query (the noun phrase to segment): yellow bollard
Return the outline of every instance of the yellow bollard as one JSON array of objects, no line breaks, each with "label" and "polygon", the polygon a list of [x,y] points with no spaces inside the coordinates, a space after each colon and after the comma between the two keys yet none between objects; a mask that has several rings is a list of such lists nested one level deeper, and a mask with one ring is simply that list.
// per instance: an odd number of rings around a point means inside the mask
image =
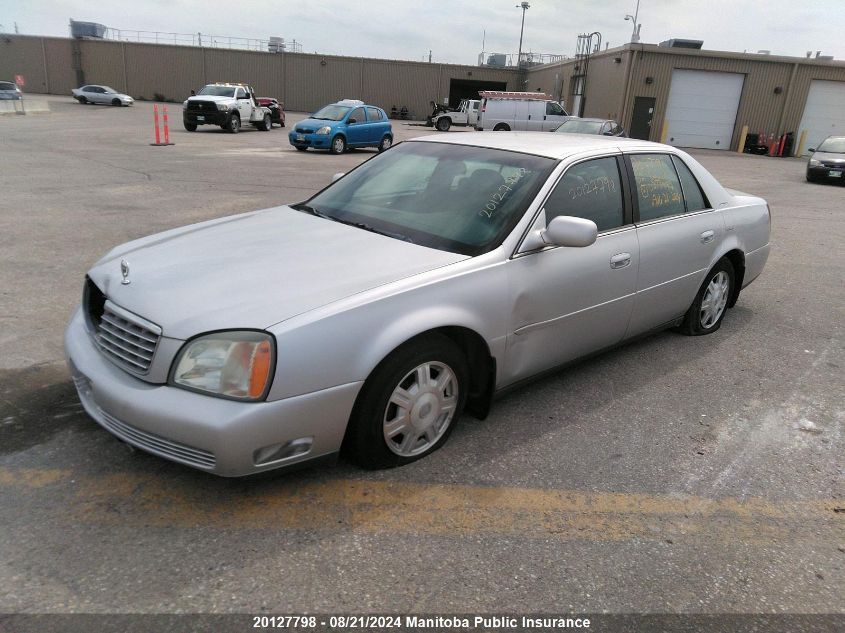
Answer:
[{"label": "yellow bollard", "polygon": [[797,146],[797,149],[794,155],[799,157],[803,154],[804,146],[806,142],[807,130],[802,130],[799,138],[799,142]]},{"label": "yellow bollard", "polygon": [[660,135],[659,142],[661,143],[665,143],[668,131],[668,120],[664,119]]},{"label": "yellow bollard", "polygon": [[737,149],[737,153],[743,154],[744,148],[749,128],[748,125],[744,125],[741,130],[741,134],[740,135]]}]

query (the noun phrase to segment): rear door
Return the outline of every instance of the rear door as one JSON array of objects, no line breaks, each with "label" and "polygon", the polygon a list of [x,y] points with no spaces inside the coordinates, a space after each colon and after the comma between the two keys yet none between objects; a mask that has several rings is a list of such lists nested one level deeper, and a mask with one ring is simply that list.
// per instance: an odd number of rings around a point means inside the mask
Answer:
[{"label": "rear door", "polygon": [[705,274],[713,263],[716,247],[724,236],[724,223],[721,213],[711,207],[695,178],[680,158],[666,153],[635,153],[624,156],[633,181],[634,219],[636,223],[640,249],[640,259],[636,298],[627,335],[633,336],[663,325],[684,314],[692,303]]},{"label": "rear door", "polygon": [[374,144],[378,144],[383,136],[386,121],[378,108],[369,106],[366,108],[367,120],[367,138],[369,143]]}]

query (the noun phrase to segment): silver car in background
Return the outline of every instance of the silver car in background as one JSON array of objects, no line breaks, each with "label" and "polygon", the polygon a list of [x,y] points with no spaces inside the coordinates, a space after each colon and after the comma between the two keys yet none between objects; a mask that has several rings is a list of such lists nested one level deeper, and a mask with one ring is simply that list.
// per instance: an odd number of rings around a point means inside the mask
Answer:
[{"label": "silver car in background", "polygon": [[503,132],[428,137],[402,143],[367,161],[303,203],[222,218],[154,235],[116,247],[88,271],[82,304],[68,326],[64,344],[70,369],[85,410],[100,424],[122,440],[160,456],[219,475],[237,476],[334,456],[342,449],[364,467],[390,467],[418,459],[444,444],[463,411],[483,419],[496,393],[578,358],[652,330],[674,327],[688,336],[714,333],[742,290],[761,273],[769,252],[770,214],[765,200],[723,188],[696,160],[677,148],[637,140],[581,135]]},{"label": "silver car in background", "polygon": [[0,100],[20,100],[23,98],[23,94],[19,87],[14,82],[6,81],[0,81]]},{"label": "silver car in background", "polygon": [[119,92],[114,89],[107,86],[97,85],[86,85],[76,89],[72,89],[72,93],[75,99],[81,104],[107,104],[117,106],[130,106],[134,103],[134,99],[130,96]]}]

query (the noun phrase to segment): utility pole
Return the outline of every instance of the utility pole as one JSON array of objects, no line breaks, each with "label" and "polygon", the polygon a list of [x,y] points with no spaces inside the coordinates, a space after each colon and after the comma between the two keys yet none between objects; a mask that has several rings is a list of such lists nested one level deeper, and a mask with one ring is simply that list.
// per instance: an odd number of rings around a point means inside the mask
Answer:
[{"label": "utility pole", "polygon": [[431,63],[432,61],[432,52],[433,51],[429,50],[428,58],[428,62]]},{"label": "utility pole", "polygon": [[517,67],[521,67],[521,57],[523,38],[524,28],[525,12],[530,6],[529,2],[523,1],[520,5],[516,5],[516,8],[522,8],[522,22],[520,34],[519,47],[518,58],[517,63]]}]

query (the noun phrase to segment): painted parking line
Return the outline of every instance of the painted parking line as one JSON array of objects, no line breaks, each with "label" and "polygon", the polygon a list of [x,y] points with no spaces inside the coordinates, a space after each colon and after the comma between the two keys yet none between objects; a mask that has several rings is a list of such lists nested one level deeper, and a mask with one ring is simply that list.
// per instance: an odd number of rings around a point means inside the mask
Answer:
[{"label": "painted parking line", "polygon": [[[236,485],[214,479],[197,486],[153,475],[119,473],[102,476],[75,476],[65,519],[80,523],[150,527],[253,529],[355,530],[372,533],[412,533],[459,536],[485,533],[530,538],[602,541],[696,537],[770,542],[790,538],[845,538],[845,520],[833,500],[777,501],[763,499],[707,498],[690,496],[550,490],[542,489],[350,480],[344,479],[309,482],[278,481]],[[0,469],[0,489],[12,486],[36,491],[59,484],[70,475],[67,471]]]}]

